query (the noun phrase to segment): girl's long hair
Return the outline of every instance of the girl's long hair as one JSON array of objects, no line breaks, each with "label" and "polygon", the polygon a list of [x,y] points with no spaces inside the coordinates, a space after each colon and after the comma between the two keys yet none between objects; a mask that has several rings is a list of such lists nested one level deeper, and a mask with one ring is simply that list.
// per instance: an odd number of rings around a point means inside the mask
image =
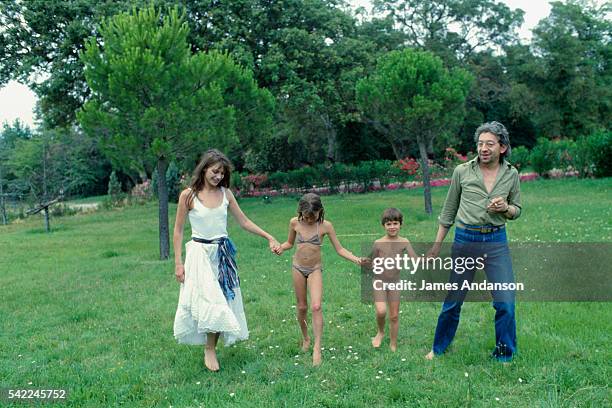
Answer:
[{"label": "girl's long hair", "polygon": [[318,210],[319,214],[317,221],[318,223],[322,223],[324,220],[324,209],[319,195],[314,193],[308,193],[303,195],[299,201],[297,211],[298,215],[298,219],[300,222],[303,218],[304,214],[315,214]]},{"label": "girl's long hair", "polygon": [[191,180],[189,184],[190,192],[187,200],[186,201],[187,208],[189,209],[190,204],[196,196],[198,192],[204,188],[205,182],[205,174],[208,168],[221,162],[224,172],[224,176],[219,185],[227,188],[230,186],[231,170],[231,163],[227,157],[223,153],[216,149],[211,149],[206,152],[203,155],[193,172]]}]

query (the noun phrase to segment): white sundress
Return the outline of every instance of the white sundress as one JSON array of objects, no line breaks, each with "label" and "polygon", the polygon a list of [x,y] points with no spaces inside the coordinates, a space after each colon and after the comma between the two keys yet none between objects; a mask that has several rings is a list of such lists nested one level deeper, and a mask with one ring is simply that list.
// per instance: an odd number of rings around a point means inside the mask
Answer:
[{"label": "white sundress", "polygon": [[[174,323],[174,336],[179,343],[184,344],[199,345],[206,344],[207,333],[221,333],[221,339],[226,346],[248,338],[248,331],[240,287],[234,288],[235,299],[226,299],[218,281],[218,245],[201,243],[191,240],[186,243],[185,268],[185,280],[180,286],[179,300]],[[194,200],[194,208],[189,211],[189,217],[192,230],[192,236],[209,240],[227,236],[227,210],[229,203],[227,199],[225,189],[222,187],[223,199],[221,206],[212,209],[205,207],[196,196]]]}]

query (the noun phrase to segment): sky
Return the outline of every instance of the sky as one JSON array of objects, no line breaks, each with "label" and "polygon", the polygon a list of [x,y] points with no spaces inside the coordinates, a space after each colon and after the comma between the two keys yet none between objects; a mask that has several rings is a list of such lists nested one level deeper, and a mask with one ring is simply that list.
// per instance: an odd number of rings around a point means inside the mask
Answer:
[{"label": "sky", "polygon": [[[24,123],[31,127],[35,127],[33,110],[37,99],[35,95],[27,86],[11,81],[4,87],[0,89],[0,125],[6,121],[12,123],[17,117]],[[501,0],[512,9],[520,8],[525,11],[524,23],[519,32],[521,38],[527,40],[531,38],[530,30],[543,18],[549,14],[550,10],[550,6],[547,0]],[[371,7],[369,0],[348,0],[355,7],[363,6],[369,11]]]}]

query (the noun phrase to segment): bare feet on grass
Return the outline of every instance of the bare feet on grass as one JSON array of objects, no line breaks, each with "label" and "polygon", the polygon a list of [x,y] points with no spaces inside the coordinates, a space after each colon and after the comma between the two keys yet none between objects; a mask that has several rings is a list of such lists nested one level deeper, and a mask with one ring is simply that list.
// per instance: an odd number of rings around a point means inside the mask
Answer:
[{"label": "bare feet on grass", "polygon": [[378,332],[371,342],[372,342],[372,346],[375,348],[379,348],[384,337],[384,333]]},{"label": "bare feet on grass", "polygon": [[433,351],[430,351],[429,353],[425,355],[425,359],[429,360],[433,360],[435,355]]},{"label": "bare feet on grass", "polygon": [[395,343],[390,343],[390,349],[392,352],[396,352],[397,350],[397,344]]},{"label": "bare feet on grass", "polygon": [[219,365],[216,354],[216,350],[213,348],[205,347],[204,363],[207,368],[211,371],[218,371],[219,369]]},{"label": "bare feet on grass", "polygon": [[303,352],[305,352],[309,351],[311,341],[309,337],[302,339],[302,343],[301,348]]},{"label": "bare feet on grass", "polygon": [[322,360],[321,351],[320,347],[314,347],[313,352],[313,366],[318,366],[321,364]]}]

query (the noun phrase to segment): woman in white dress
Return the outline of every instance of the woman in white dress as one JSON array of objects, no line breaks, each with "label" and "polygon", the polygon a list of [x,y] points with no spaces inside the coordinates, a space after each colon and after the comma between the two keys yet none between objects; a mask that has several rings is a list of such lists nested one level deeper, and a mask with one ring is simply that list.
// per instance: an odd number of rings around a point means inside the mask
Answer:
[{"label": "woman in white dress", "polygon": [[[180,288],[179,300],[174,323],[174,335],[178,342],[184,344],[205,345],[204,354],[204,364],[211,371],[219,371],[219,365],[216,355],[216,346],[220,335],[226,346],[248,338],[248,330],[244,312],[239,278],[235,261],[235,248],[227,233],[227,216],[228,208],[243,229],[268,240],[271,251],[278,254],[280,250],[280,245],[273,236],[263,230],[244,215],[229,187],[230,181],[231,163],[224,154],[214,148],[205,153],[194,171],[190,186],[180,194],[173,237],[176,279],[181,283]],[[189,216],[192,232],[192,240],[186,243],[186,252],[184,265],[182,259],[182,248],[183,232],[186,215]]]}]

